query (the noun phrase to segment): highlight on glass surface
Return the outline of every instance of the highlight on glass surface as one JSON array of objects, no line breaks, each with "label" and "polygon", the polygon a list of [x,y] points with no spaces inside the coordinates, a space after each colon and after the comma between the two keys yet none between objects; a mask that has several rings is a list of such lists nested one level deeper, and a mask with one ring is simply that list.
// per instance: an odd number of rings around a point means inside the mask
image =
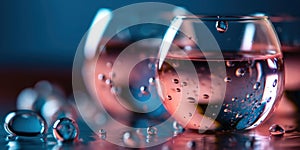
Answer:
[{"label": "highlight on glass surface", "polygon": [[157,79],[159,94],[167,111],[185,128],[196,129],[200,131],[213,130],[224,130],[228,131],[252,129],[261,124],[274,110],[282,95],[284,82],[284,71],[283,60],[279,41],[271,23],[267,16],[231,16],[227,17],[219,16],[177,16],[172,21],[163,39],[159,52],[158,58]]}]

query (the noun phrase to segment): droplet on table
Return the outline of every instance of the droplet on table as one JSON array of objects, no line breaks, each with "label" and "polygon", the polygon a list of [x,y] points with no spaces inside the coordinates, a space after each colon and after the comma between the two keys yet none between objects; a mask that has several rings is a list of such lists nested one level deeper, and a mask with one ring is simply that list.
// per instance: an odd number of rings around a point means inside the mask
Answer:
[{"label": "droplet on table", "polygon": [[269,131],[271,135],[276,136],[280,136],[284,135],[285,131],[283,127],[277,124],[272,124],[274,125],[270,126]]},{"label": "droplet on table", "polygon": [[11,112],[5,117],[4,128],[7,133],[11,135],[18,136],[37,136],[46,134],[47,130],[47,124],[45,120],[39,115],[35,112],[30,110],[17,110],[19,111],[15,111]]},{"label": "droplet on table", "polygon": [[78,138],[79,131],[77,123],[72,119],[68,118],[61,118],[56,121],[53,126],[53,134],[56,140],[60,141],[61,142],[72,142]]}]

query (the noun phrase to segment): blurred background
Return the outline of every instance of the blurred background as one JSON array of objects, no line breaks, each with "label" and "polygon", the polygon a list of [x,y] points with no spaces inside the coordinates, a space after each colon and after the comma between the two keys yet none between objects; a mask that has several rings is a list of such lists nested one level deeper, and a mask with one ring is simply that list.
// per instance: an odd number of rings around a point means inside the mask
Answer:
[{"label": "blurred background", "polygon": [[[114,9],[134,3],[143,2],[140,0],[130,0],[130,2],[120,1],[88,0],[89,1],[79,0],[1,0],[0,5],[0,35],[0,104],[1,108],[0,115],[2,120],[3,116],[9,111],[15,109],[15,101],[20,91],[27,87],[31,87],[40,80],[47,80],[62,87],[68,96],[72,91],[72,64],[76,49],[82,37],[88,29],[92,21],[94,16],[99,8],[107,8]],[[280,1],[282,0],[264,1],[255,0],[251,1],[227,0],[229,1],[209,0],[196,0],[192,1],[172,0],[162,0],[160,1],[152,0],[156,2],[164,2],[183,7],[195,14],[220,15],[245,15],[259,12],[274,16],[300,16],[299,0]],[[299,27],[291,30],[295,30],[299,31]]]}]

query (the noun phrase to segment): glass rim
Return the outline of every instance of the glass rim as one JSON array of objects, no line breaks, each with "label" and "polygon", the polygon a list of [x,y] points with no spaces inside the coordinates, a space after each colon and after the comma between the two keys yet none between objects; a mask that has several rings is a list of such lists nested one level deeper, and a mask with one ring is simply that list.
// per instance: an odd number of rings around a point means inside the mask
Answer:
[{"label": "glass rim", "polygon": [[252,15],[246,16],[216,16],[200,15],[179,15],[174,18],[176,19],[180,19],[184,20],[193,19],[198,19],[202,21],[242,21],[259,20],[269,20],[269,16],[264,16],[266,15],[260,16],[250,16]]}]

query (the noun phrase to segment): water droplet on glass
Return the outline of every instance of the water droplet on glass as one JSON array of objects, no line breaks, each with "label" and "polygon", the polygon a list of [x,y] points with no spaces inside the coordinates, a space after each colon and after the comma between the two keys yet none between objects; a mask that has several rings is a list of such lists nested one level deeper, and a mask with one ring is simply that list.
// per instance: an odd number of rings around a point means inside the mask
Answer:
[{"label": "water droplet on glass", "polygon": [[236,65],[232,62],[234,61],[226,61],[226,66],[229,67],[234,67]]},{"label": "water droplet on glass", "polygon": [[112,63],[111,62],[107,62],[106,65],[109,69],[110,68],[112,67]]},{"label": "water droplet on glass", "polygon": [[98,74],[98,80],[104,80],[105,79],[105,75],[103,74]]},{"label": "water droplet on glass", "polygon": [[181,89],[180,88],[176,88],[177,93],[178,92],[181,92]]},{"label": "water droplet on glass", "polygon": [[267,101],[268,102],[270,102],[272,98],[273,97],[269,97]]},{"label": "water droplet on glass", "polygon": [[44,135],[47,131],[47,124],[45,120],[39,115],[35,112],[30,110],[20,110],[16,111],[13,111],[6,115],[4,124],[4,128],[7,133],[11,135],[18,136],[33,136]]},{"label": "water droplet on glass", "polygon": [[184,46],[184,50],[189,50],[187,51],[192,50],[192,46],[188,45],[186,46]]},{"label": "water droplet on glass", "polygon": [[79,131],[77,123],[72,119],[68,118],[60,118],[54,123],[53,128],[53,135],[55,138],[57,140],[61,142],[72,142],[78,138]]},{"label": "water droplet on glass", "polygon": [[156,135],[158,131],[158,129],[156,127],[150,126],[151,127],[147,127],[147,134],[150,135]]},{"label": "water droplet on glass", "polygon": [[203,94],[203,99],[208,99],[209,97],[209,95],[207,94]]},{"label": "water droplet on glass", "polygon": [[254,95],[252,94],[246,94],[246,98],[248,99],[252,97]]},{"label": "water droplet on glass", "polygon": [[274,125],[270,126],[269,131],[271,135],[276,136],[282,136],[285,132],[284,128],[277,124],[272,124]]},{"label": "water droplet on glass", "polygon": [[277,84],[277,79],[275,79],[272,86],[275,87]]},{"label": "water droplet on glass", "polygon": [[190,149],[192,149],[196,148],[196,142],[192,140],[190,142],[189,140],[186,144],[186,147]]},{"label": "water droplet on glass", "polygon": [[231,82],[233,80],[229,77],[225,77],[224,80],[224,82]]},{"label": "water droplet on glass", "polygon": [[104,82],[108,85],[112,85],[112,80],[108,79]]},{"label": "water droplet on glass", "polygon": [[188,113],[189,117],[192,117],[192,113]]},{"label": "water droplet on glass", "polygon": [[188,97],[187,99],[189,103],[195,103],[196,102],[195,98],[191,97]]},{"label": "water droplet on glass", "polygon": [[105,140],[106,138],[106,131],[104,129],[100,129],[99,132],[100,135],[99,135],[101,139]]},{"label": "water droplet on glass", "polygon": [[238,98],[236,97],[234,97],[230,100],[232,100],[232,102],[237,101]]},{"label": "water droplet on glass", "polygon": [[113,78],[117,75],[113,72],[109,72],[109,77],[111,78]]},{"label": "water droplet on glass", "polygon": [[139,137],[138,139],[137,135],[136,135],[131,132],[127,131],[125,132],[124,132],[123,136],[123,140],[124,144],[126,144],[128,146],[134,147],[138,146],[139,141]]},{"label": "water droplet on glass", "polygon": [[169,95],[167,96],[168,100],[172,100],[172,97]]},{"label": "water droplet on glass", "polygon": [[173,79],[173,83],[178,84],[179,82],[179,80],[177,79]]},{"label": "water droplet on glass", "polygon": [[231,112],[230,109],[225,108],[224,111],[225,113],[230,112]]},{"label": "water droplet on glass", "polygon": [[111,87],[111,93],[117,95],[121,93],[121,88],[116,86],[112,86],[114,87]]},{"label": "water droplet on glass", "polygon": [[155,70],[155,64],[153,63],[148,63],[148,68],[151,70]]},{"label": "water droplet on glass", "polygon": [[228,22],[226,21],[220,20],[216,22],[216,28],[218,32],[223,33],[227,31],[228,27]]},{"label": "water droplet on glass", "polygon": [[181,86],[187,86],[187,82],[183,82],[182,81]]},{"label": "water droplet on glass", "polygon": [[156,78],[152,77],[150,78],[149,78],[148,82],[150,83],[148,84],[154,85],[155,83],[155,79]]},{"label": "water droplet on glass", "polygon": [[174,121],[173,124],[173,128],[176,130],[183,130],[183,127],[176,121]]},{"label": "water droplet on glass", "polygon": [[254,91],[255,90],[258,90],[260,86],[260,82],[256,82],[253,86]]},{"label": "water droplet on glass", "polygon": [[145,86],[141,86],[140,88],[140,92],[143,94],[147,94],[147,87]]},{"label": "water droplet on glass", "polygon": [[243,77],[244,76],[246,72],[244,68],[238,68],[235,73],[236,76],[239,77]]}]

